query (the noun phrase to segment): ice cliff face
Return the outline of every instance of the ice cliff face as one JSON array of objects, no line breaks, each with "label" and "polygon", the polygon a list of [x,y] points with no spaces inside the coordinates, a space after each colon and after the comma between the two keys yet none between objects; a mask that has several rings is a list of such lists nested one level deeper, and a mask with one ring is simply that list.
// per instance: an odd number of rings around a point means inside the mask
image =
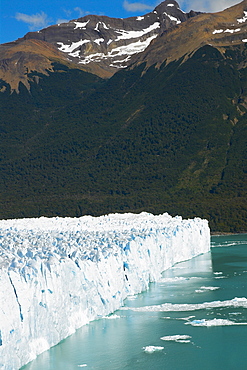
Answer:
[{"label": "ice cliff face", "polygon": [[78,328],[92,320],[108,314],[119,308],[127,296],[140,292],[148,288],[148,283],[159,280],[161,272],[178,262],[208,251],[210,247],[210,235],[207,221],[196,218],[192,220],[184,220],[180,217],[173,218],[167,214],[156,216],[145,213],[137,215],[131,214],[114,214],[97,218],[86,216],[77,219],[67,218],[4,220],[0,221],[0,369],[9,370],[17,369],[32,360],[38,355],[74,332]]}]

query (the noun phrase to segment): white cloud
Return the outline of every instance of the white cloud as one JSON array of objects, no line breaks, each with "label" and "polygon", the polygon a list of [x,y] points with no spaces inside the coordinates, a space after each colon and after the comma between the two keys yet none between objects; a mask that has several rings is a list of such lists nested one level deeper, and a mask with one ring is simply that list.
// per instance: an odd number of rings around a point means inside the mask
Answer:
[{"label": "white cloud", "polygon": [[63,9],[64,14],[65,13],[67,17],[71,17],[72,11],[67,9]]},{"label": "white cloud", "polygon": [[28,24],[30,30],[36,30],[34,29],[44,28],[48,26],[50,22],[50,21],[48,18],[47,14],[42,11],[40,13],[32,14],[34,15],[29,15],[22,13],[16,13],[14,18],[18,20]]},{"label": "white cloud", "polygon": [[180,0],[179,3],[182,9],[186,11],[188,11],[192,9],[196,11],[213,12],[215,12],[223,10],[227,8],[240,2],[240,0]]},{"label": "white cloud", "polygon": [[71,20],[68,19],[61,18],[57,19],[56,24],[67,23]]},{"label": "white cloud", "polygon": [[81,8],[80,7],[76,7],[74,8],[72,9],[74,10],[64,9],[63,10],[63,11],[69,19],[70,20],[74,18],[80,18],[85,16],[91,13],[87,11],[85,11]]},{"label": "white cloud", "polygon": [[152,6],[142,3],[137,2],[131,3],[126,0],[124,0],[123,5],[123,7],[126,11],[133,12],[141,11],[152,10],[154,9],[154,6]]},{"label": "white cloud", "polygon": [[79,13],[79,17],[83,17],[85,14],[85,12],[79,7],[75,7],[74,10],[75,11]]}]

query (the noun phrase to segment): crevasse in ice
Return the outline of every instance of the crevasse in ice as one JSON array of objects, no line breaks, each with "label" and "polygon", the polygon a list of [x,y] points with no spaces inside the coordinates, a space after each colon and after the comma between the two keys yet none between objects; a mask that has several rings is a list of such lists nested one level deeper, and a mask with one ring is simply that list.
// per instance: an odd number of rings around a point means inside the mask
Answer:
[{"label": "crevasse in ice", "polygon": [[148,288],[148,284],[159,279],[163,271],[176,263],[206,252],[210,250],[210,234],[207,220],[198,219],[184,220],[180,216],[172,217],[166,214],[156,216],[146,213],[139,214],[113,214],[99,217],[85,216],[78,218],[48,218],[4,220],[0,221],[0,369],[8,370],[18,369],[41,353],[71,334],[78,328],[90,321],[112,313],[122,305],[126,297],[140,292]]}]

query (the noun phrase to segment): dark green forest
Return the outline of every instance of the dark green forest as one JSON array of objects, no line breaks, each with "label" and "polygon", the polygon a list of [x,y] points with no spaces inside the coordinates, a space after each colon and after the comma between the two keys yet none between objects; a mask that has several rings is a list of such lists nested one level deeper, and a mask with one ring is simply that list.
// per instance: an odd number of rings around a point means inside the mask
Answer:
[{"label": "dark green forest", "polygon": [[205,46],[184,62],[180,60],[157,68],[153,66],[146,70],[146,64],[120,71],[107,81],[82,71],[55,64],[55,72],[49,72],[49,76],[32,73],[30,91],[20,84],[19,93],[10,91],[10,86],[1,80],[0,89],[6,91],[0,93],[1,119],[0,125],[0,218],[18,218],[22,217],[99,215],[112,212],[138,212],[145,211],[157,214],[165,212],[189,218],[197,216],[209,219],[211,231],[228,232],[242,232],[247,230],[247,70],[245,66],[247,51],[245,45],[227,49],[224,55],[211,46]]}]

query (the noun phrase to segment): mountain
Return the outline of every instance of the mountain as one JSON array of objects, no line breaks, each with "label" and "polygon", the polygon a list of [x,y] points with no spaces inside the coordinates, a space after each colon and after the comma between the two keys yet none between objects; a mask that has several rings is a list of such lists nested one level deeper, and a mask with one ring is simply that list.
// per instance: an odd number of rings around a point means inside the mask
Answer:
[{"label": "mountain", "polygon": [[36,32],[30,32],[20,39],[0,46],[0,77],[9,83],[13,89],[18,90],[18,85],[20,81],[29,87],[27,72],[34,70],[45,74],[47,69],[52,70],[52,62],[57,60],[68,65],[76,65],[76,67],[104,78],[109,78],[117,71],[128,66],[131,62],[131,57],[144,51],[151,42],[169,28],[183,22],[199,13],[191,11],[188,15],[182,11],[175,0],[166,0],[159,5],[151,12],[143,16],[124,19],[111,18],[104,16],[89,15],[69,22],[55,25]]},{"label": "mountain", "polygon": [[154,64],[161,65],[165,59],[168,63],[181,58],[188,58],[197,50],[205,45],[210,45],[216,48],[222,53],[224,53],[224,48],[231,46],[241,45],[247,41],[246,35],[247,27],[247,5],[246,0],[221,12],[215,13],[204,13],[190,19],[177,27],[173,27],[166,30],[152,45],[136,57],[137,63],[147,62],[147,67]]},{"label": "mountain", "polygon": [[[72,61],[67,60],[68,55],[57,48],[54,42],[26,37],[22,40],[0,46],[6,55],[16,48],[12,56],[18,55],[18,48],[26,44],[25,59],[32,64],[33,57],[43,58],[45,66],[39,69],[30,64],[24,79],[17,85],[8,60],[5,65],[9,73],[2,76],[0,83],[1,118],[0,123],[0,218],[51,216],[80,216],[85,214],[98,215],[111,212],[139,212],[143,210],[155,213],[167,212],[188,217],[198,216],[208,218],[212,231],[233,232],[247,231],[247,134],[246,130],[247,94],[247,50],[246,46],[247,0],[222,12],[211,14],[196,14],[161,31],[143,51],[139,51],[129,59],[127,68],[120,68],[107,79],[99,73],[90,73],[79,61],[85,58],[84,54]],[[173,1],[166,1],[155,9],[164,7],[180,11]],[[38,45],[35,54],[28,58],[28,44]],[[147,23],[143,29],[150,27]],[[24,57],[21,50],[20,58]]]}]

